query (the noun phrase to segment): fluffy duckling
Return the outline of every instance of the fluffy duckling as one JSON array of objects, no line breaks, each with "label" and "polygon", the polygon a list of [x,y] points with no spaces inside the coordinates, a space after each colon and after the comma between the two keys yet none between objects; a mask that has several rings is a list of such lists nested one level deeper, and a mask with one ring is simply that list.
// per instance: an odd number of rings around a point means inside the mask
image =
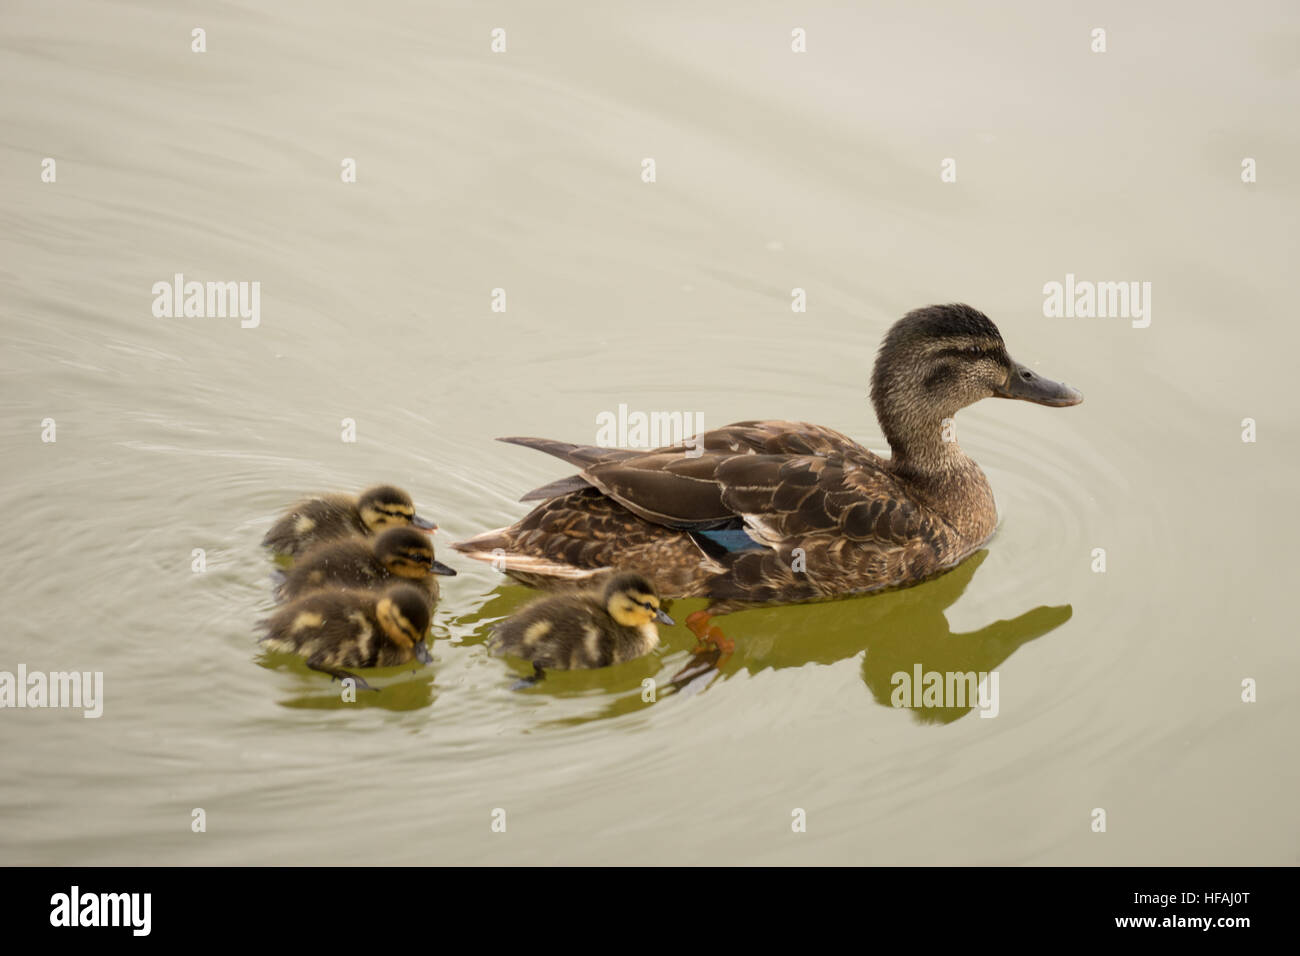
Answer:
[{"label": "fluffy duckling", "polygon": [[394,583],[409,583],[425,590],[430,608],[437,602],[440,592],[435,575],[454,576],[456,571],[435,559],[432,542],[427,535],[410,527],[396,527],[385,530],[376,538],[353,537],[319,544],[307,551],[287,573],[277,592],[278,599],[295,599],[311,591],[329,587],[375,589]]},{"label": "fluffy duckling", "polygon": [[621,663],[649,653],[658,645],[659,635],[655,620],[670,626],[675,622],[661,609],[658,594],[646,578],[639,573],[625,572],[613,575],[602,587],[552,595],[532,602],[496,627],[489,643],[496,654],[518,656],[533,662],[536,680],[542,677],[546,668],[561,669],[597,668]]},{"label": "fluffy duckling", "polygon": [[298,556],[317,543],[354,534],[373,535],[389,527],[410,527],[431,532],[437,529],[437,524],[417,515],[411,498],[405,491],[390,485],[379,485],[366,490],[356,497],[338,494],[320,494],[300,501],[275,523],[263,539],[263,544],[278,553]]},{"label": "fluffy duckling", "polygon": [[433,660],[424,640],[431,620],[425,593],[410,584],[394,584],[382,593],[359,590],[333,590],[313,592],[294,601],[263,622],[267,632],[260,642],[269,650],[305,656],[308,667],[339,679],[352,678],[360,689],[373,689],[361,678],[342,668],[349,667],[383,667],[404,664],[414,660],[429,664]]}]

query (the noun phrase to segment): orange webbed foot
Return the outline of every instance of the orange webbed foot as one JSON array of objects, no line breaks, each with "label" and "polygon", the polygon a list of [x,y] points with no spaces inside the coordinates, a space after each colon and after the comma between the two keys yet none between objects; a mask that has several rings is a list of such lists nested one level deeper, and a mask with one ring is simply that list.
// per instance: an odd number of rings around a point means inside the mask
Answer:
[{"label": "orange webbed foot", "polygon": [[723,634],[720,628],[710,625],[711,617],[706,611],[695,611],[685,619],[686,626],[694,633],[701,644],[711,645],[719,650],[724,658],[729,656],[735,650],[735,644]]},{"label": "orange webbed foot", "polygon": [[723,634],[720,628],[710,625],[711,616],[705,611],[697,611],[687,616],[684,622],[700,642],[685,667],[673,677],[672,684],[680,689],[706,674],[716,675],[734,650],[734,643]]}]

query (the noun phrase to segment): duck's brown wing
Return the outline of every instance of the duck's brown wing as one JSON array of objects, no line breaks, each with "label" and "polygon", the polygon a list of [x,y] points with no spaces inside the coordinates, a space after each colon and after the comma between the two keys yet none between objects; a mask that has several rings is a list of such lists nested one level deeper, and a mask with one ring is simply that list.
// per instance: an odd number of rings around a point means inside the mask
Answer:
[{"label": "duck's brown wing", "polygon": [[752,452],[758,454],[821,455],[859,451],[870,457],[874,457],[851,438],[837,431],[810,423],[775,420],[753,420],[733,424],[704,433],[702,444],[706,451]]},{"label": "duck's brown wing", "polygon": [[741,516],[748,527],[770,545],[820,534],[860,542],[875,542],[885,547],[910,542],[930,529],[925,513],[916,507],[878,458],[851,458],[837,453],[829,455],[764,455],[734,456],[718,465],[715,478],[723,505],[730,513]]},{"label": "duck's brown wing", "polygon": [[778,421],[747,421],[708,431],[682,446],[670,446],[644,452],[576,445],[543,439],[509,438],[501,440],[545,451],[581,468],[580,474],[533,490],[523,500],[542,498],[594,487],[645,520],[670,528],[693,529],[717,527],[733,522],[738,513],[722,499],[727,488],[718,471],[734,459],[761,456],[847,456],[869,467],[882,465],[878,458],[843,434],[816,425]]},{"label": "duck's brown wing", "polygon": [[832,454],[827,457],[758,455],[731,459],[717,470],[724,504],[742,517],[747,535],[767,547],[741,550],[721,560],[728,571],[711,579],[707,591],[717,611],[729,604],[796,602],[887,588],[903,580],[919,580],[942,571],[954,557],[952,531],[939,517],[916,506],[879,462]]},{"label": "duck's brown wing", "polygon": [[664,596],[708,595],[719,599],[800,600],[885,586],[900,575],[940,565],[948,531],[943,522],[915,507],[879,458],[836,431],[796,422],[744,422],[705,433],[698,449],[675,447],[637,453],[530,440],[515,441],[547,450],[581,467],[582,488],[544,502],[520,522],[456,546],[480,558],[499,548],[510,571],[545,576],[573,576],[603,567],[631,566],[650,574]]}]

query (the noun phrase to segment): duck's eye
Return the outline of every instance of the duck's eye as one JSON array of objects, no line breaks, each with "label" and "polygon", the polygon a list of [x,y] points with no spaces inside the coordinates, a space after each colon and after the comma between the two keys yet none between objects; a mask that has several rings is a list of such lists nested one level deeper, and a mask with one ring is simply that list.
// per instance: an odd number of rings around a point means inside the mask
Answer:
[{"label": "duck's eye", "polygon": [[964,350],[969,354],[981,354],[984,350],[978,346],[969,346]]}]

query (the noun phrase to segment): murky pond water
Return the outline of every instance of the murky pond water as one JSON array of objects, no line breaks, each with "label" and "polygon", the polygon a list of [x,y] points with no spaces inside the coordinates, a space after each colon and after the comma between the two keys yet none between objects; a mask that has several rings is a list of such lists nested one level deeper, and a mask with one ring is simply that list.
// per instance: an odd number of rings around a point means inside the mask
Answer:
[{"label": "murky pond water", "polygon": [[[580,4],[234,3],[199,9],[158,2],[9,3],[0,18],[0,287],[4,633],[0,669],[103,671],[103,710],[0,710],[0,863],[474,863],[478,862],[1291,863],[1298,862],[1293,491],[1300,427],[1294,403],[1297,103],[1294,7],[1262,3],[1226,22],[1211,8],[1114,9],[1102,22],[1025,3],[996,18],[959,3],[923,15],[900,3],[852,14],[831,3],[704,10],[684,2],[593,11]],[[665,680],[687,661],[695,638],[678,625],[652,657],[511,692],[512,669],[484,649],[489,626],[531,595],[447,545],[525,514],[519,494],[569,472],[558,461],[492,439],[522,433],[592,443],[597,414],[619,408],[700,412],[709,427],[756,416],[819,422],[885,450],[865,392],[881,333],[911,307],[960,299],[992,315],[1018,360],[1082,389],[1087,402],[1069,410],[990,400],[961,413],[961,440],[995,488],[1002,524],[986,548],[949,575],[912,589],[832,604],[747,611],[722,621],[738,652],[707,690],[644,702],[642,679]],[[306,490],[356,490],[379,480],[403,485],[440,525],[438,558],[458,568],[434,617],[434,665],[381,673],[382,692],[345,705],[327,678],[257,651],[253,623],[270,611],[271,562],[257,544],[278,511]],[[893,673],[996,670],[999,711],[890,707]],[[154,283],[187,280],[260,282],[259,319],[155,317]],[[1044,316],[1044,284],[1150,281],[1149,320]],[[1089,52],[1089,30],[1108,28],[1108,52]],[[806,28],[808,53],[791,53],[793,28]],[[1244,157],[1257,159],[1258,182],[1241,182]],[[495,27],[506,29],[507,52],[490,52]]]}]

